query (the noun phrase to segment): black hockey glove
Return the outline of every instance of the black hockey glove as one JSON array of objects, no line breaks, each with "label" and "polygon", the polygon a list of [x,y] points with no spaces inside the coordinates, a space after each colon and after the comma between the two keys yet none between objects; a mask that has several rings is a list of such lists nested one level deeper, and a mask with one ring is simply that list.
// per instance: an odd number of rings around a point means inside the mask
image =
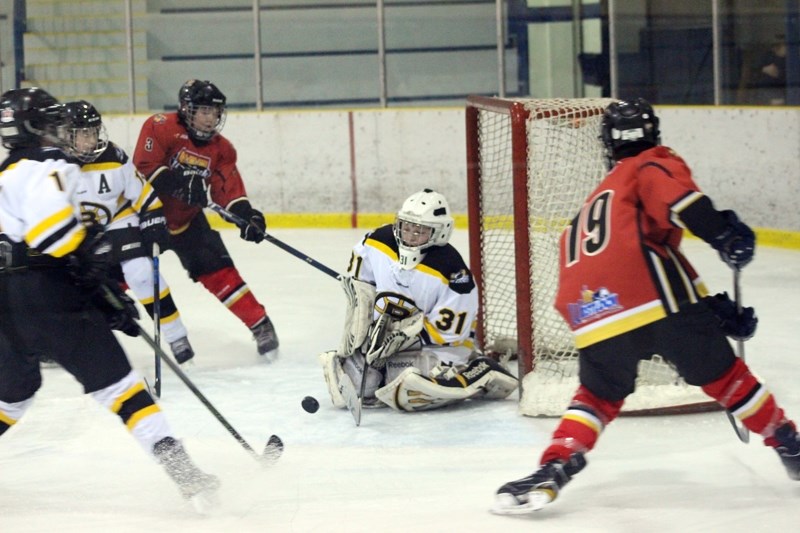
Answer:
[{"label": "black hockey glove", "polygon": [[123,292],[118,283],[114,282],[108,282],[103,285],[102,290],[97,292],[93,299],[95,306],[104,314],[106,321],[111,329],[119,331],[129,336],[134,337],[139,336],[139,327],[137,321],[140,315],[133,300]]},{"label": "black hockey glove", "polygon": [[152,253],[153,244],[157,244],[162,247],[167,242],[169,235],[167,228],[166,221],[162,208],[158,208],[147,212],[141,215],[139,224],[142,244],[148,253]]},{"label": "black hockey glove", "polygon": [[240,237],[247,241],[258,243],[264,240],[266,229],[266,223],[264,215],[260,211],[253,209],[249,202],[245,201],[234,204],[231,208],[231,212],[248,223],[239,226],[240,232]]},{"label": "black hockey glove", "polygon": [[754,254],[755,242],[755,234],[747,225],[740,221],[735,212],[730,210],[720,212],[726,219],[727,225],[724,231],[710,242],[711,246],[718,251],[721,259],[732,269],[739,271],[750,262],[751,262]]},{"label": "black hockey glove", "polygon": [[69,256],[69,266],[76,283],[82,290],[93,291],[97,289],[101,283],[105,281],[112,264],[112,246],[105,236],[102,227],[98,225],[88,226],[86,236],[74,253]]},{"label": "black hockey glove", "polygon": [[209,174],[207,169],[201,167],[191,166],[179,166],[172,171],[181,173],[180,186],[176,189],[172,195],[190,205],[202,207],[206,207],[208,203],[208,194],[206,180]]},{"label": "black hockey glove", "polygon": [[723,292],[706,298],[705,301],[718,318],[722,331],[731,338],[738,341],[744,341],[752,338],[755,333],[758,321],[753,307],[742,307],[740,314],[737,310],[736,303],[730,299],[727,292]]}]

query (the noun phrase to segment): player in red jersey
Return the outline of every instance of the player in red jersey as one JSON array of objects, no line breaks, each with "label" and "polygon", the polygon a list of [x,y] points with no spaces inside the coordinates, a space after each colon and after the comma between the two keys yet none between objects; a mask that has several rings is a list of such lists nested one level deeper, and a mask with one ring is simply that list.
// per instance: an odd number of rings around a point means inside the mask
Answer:
[{"label": "player in red jersey", "polygon": [[634,391],[638,362],[658,353],[673,365],[688,384],[699,386],[751,431],[762,436],[766,445],[775,448],[791,479],[800,480],[800,439],[795,426],[742,359],[737,358],[725,335],[741,341],[753,336],[757,321],[752,307],[739,311],[725,292],[710,298],[704,285],[679,248],[685,228],[711,245],[731,268],[738,271],[752,260],[756,236],[732,211],[718,211],[697,186],[686,163],[673,150],[660,145],[659,120],[648,102],[638,99],[611,103],[604,113],[601,131],[611,170],[591,195],[561,237],[559,288],[555,305],[573,331],[579,351],[580,385],[540,460],[540,469],[526,478],[507,483],[498,490],[493,511],[504,515],[538,510],[556,498],[561,488],[587,464],[584,455],[593,449],[604,427],[616,418],[626,397]]},{"label": "player in red jersey", "polygon": [[218,232],[212,229],[202,211],[210,199],[249,223],[241,229],[241,238],[255,242],[263,241],[266,224],[263,214],[252,207],[236,164],[237,154],[231,142],[220,134],[226,115],[226,96],[210,81],[189,80],[180,88],[178,112],[155,114],[146,120],[141,129],[133,159],[135,166],[150,182],[162,201],[170,235],[168,247],[174,251],[192,279],[201,283],[253,332],[259,353],[271,360],[276,357],[279,344],[275,329],[263,306],[257,300],[239,274]]}]

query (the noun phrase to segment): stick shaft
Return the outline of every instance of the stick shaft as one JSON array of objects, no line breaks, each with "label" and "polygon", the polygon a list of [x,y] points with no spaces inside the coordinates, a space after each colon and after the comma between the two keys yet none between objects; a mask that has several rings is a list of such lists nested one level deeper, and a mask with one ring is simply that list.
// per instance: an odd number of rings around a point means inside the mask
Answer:
[{"label": "stick shaft", "polygon": [[[330,276],[336,279],[340,279],[340,274],[334,270],[319,262],[293,247],[278,239],[266,232],[262,232],[265,240],[307,263],[313,267]],[[250,223],[214,202],[209,202],[208,208],[216,212],[224,219],[240,227],[250,225]]]}]

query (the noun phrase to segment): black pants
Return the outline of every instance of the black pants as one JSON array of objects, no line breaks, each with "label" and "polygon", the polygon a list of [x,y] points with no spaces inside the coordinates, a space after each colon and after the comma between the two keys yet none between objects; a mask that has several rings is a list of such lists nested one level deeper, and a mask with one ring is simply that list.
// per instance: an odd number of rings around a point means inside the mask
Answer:
[{"label": "black pants", "polygon": [[41,386],[39,363],[41,357],[54,360],[78,380],[87,394],[98,391],[119,381],[132,370],[125,353],[106,322],[104,315],[96,308],[85,291],[78,290],[66,269],[55,268],[0,274],[0,400],[11,404],[29,399]]},{"label": "black pants", "polygon": [[182,265],[193,281],[197,281],[200,276],[213,273],[227,267],[233,267],[234,264],[223,242],[219,232],[211,228],[205,216],[198,214],[190,223],[187,229],[178,234],[170,236],[169,246],[178,256]]},{"label": "black pants", "polygon": [[729,342],[719,326],[717,318],[704,302],[687,306],[678,313],[637,329],[589,346],[580,350],[579,365],[580,382],[598,397],[611,401],[620,401],[634,391],[638,362],[658,354],[674,365],[678,372],[688,384],[702,386],[720,378],[734,362],[735,355]]}]

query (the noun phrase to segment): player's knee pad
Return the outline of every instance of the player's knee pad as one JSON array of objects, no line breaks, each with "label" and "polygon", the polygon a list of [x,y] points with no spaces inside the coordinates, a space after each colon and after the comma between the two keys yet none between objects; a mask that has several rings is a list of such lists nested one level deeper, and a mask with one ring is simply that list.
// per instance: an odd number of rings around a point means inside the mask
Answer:
[{"label": "player's knee pad", "polygon": [[518,385],[517,379],[498,363],[490,358],[481,357],[474,360],[465,367],[456,367],[443,364],[438,365],[431,372],[431,377],[422,376],[419,369],[407,368],[376,393],[379,399],[394,409],[408,411],[418,411],[438,408],[460,401],[472,398],[499,399],[507,397]]}]

